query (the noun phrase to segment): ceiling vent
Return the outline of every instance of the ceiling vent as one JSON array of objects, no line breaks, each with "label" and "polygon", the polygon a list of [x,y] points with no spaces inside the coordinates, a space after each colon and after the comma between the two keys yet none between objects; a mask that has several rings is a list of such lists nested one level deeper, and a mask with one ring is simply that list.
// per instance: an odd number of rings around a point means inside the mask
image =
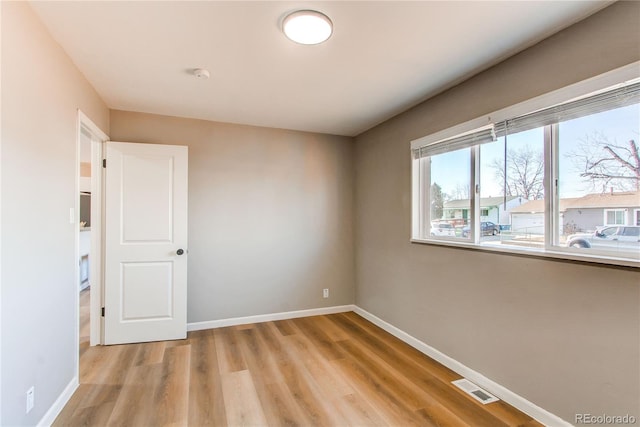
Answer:
[{"label": "ceiling vent", "polygon": [[456,386],[475,399],[483,404],[487,404],[501,400],[476,385],[468,380],[464,378],[451,382]]}]

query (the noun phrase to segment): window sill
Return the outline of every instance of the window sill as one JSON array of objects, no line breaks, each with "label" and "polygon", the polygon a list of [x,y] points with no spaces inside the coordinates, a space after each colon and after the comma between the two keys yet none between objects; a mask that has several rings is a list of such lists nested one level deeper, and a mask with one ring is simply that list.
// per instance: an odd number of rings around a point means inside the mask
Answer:
[{"label": "window sill", "polygon": [[576,262],[609,266],[624,267],[636,269],[640,269],[640,260],[631,258],[621,258],[603,255],[599,254],[595,255],[581,254],[550,249],[522,248],[512,246],[506,247],[498,247],[491,245],[478,245],[471,243],[454,241],[443,239],[420,239],[412,238],[410,242],[416,244],[420,244],[440,246],[489,252],[509,255],[551,259],[561,261]]}]

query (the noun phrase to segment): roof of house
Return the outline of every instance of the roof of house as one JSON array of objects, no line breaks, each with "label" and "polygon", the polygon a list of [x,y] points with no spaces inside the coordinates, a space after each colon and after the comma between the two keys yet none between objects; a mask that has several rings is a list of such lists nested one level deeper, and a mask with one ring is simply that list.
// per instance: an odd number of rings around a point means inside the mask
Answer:
[{"label": "roof of house", "polygon": [[[515,207],[509,210],[509,213],[540,213],[544,212],[545,208],[545,200],[533,200],[525,203],[521,205]],[[577,198],[566,198],[560,200],[560,211],[562,212],[566,210],[573,201],[577,200]]]},{"label": "roof of house", "polygon": [[589,194],[583,197],[577,199],[568,207],[573,209],[584,208],[615,208],[640,207],[640,191],[634,192],[625,192],[596,194]]},{"label": "roof of house", "polygon": [[[560,199],[560,211],[565,211],[568,209],[607,208],[623,208],[636,207],[640,208],[640,192],[620,192],[618,193],[588,194],[582,197],[576,198],[566,198]],[[532,200],[509,210],[510,213],[539,213],[544,212],[544,200]]]},{"label": "roof of house", "polygon": [[[444,209],[453,209],[470,208],[470,199],[459,199],[455,200],[446,201],[443,205]],[[504,196],[498,197],[489,197],[480,199],[480,207],[483,208],[498,206],[504,202]],[[506,198],[507,202],[520,198],[520,196],[507,196]]]}]

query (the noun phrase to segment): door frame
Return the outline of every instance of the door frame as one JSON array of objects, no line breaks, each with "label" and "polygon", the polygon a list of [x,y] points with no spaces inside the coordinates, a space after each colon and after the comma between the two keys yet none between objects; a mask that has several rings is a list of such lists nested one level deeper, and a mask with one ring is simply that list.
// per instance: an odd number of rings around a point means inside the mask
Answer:
[{"label": "door frame", "polygon": [[[104,144],[110,138],[88,116],[78,109],[76,152],[76,216],[75,259],[79,261],[79,233],[80,179],[80,160],[81,138],[83,128],[91,133],[91,226],[90,237],[91,241],[90,276],[90,346],[98,345],[103,343],[103,327],[101,315],[101,309],[103,298],[103,215],[104,210],[103,201],[103,187],[104,183],[102,163]],[[78,358],[77,369],[79,369],[79,292],[75,292],[76,327],[75,352]],[[75,273],[76,291],[80,286],[80,264],[75,262]]]}]

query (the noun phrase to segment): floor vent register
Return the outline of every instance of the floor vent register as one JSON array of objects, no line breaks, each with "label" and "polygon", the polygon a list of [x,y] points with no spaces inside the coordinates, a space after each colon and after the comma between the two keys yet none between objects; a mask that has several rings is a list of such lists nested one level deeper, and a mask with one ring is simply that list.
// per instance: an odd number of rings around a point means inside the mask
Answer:
[{"label": "floor vent register", "polygon": [[458,380],[452,381],[452,385],[453,384],[475,399],[483,404],[487,404],[501,400],[476,385],[468,380],[463,378]]}]

